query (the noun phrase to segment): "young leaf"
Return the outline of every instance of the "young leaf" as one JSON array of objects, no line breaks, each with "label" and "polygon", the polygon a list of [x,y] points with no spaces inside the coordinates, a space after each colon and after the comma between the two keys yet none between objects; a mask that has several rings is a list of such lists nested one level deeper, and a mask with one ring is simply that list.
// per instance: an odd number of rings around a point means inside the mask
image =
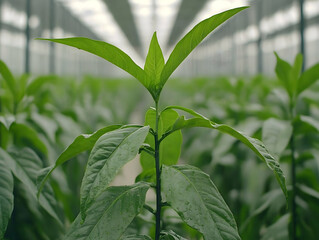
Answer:
[{"label": "young leaf", "polygon": [[161,178],[162,182],[163,199],[173,208],[188,225],[202,233],[206,240],[240,239],[234,218],[230,210],[215,186],[207,174],[192,166],[167,166],[163,165]]},{"label": "young leaf", "polygon": [[161,90],[159,86],[160,80],[160,76],[165,63],[164,60],[163,54],[158,42],[156,32],[153,35],[150,45],[147,57],[145,63],[144,70],[147,76],[146,81],[147,88],[149,89],[155,101],[157,101],[159,96],[159,93]]},{"label": "young leaf", "polygon": [[131,59],[128,55],[118,48],[112,45],[102,41],[99,41],[81,37],[72,37],[74,38],[54,39],[43,39],[39,38],[39,40],[47,40],[53,42],[59,43],[77,48],[88,52],[98,56],[106,60],[127,72],[138,80],[147,88],[145,72]]},{"label": "young leaf", "polygon": [[38,194],[40,193],[44,185],[48,178],[54,170],[55,169],[62,164],[73,157],[74,157],[82,152],[92,149],[97,140],[104,134],[111,131],[115,130],[121,127],[121,125],[112,125],[100,129],[97,131],[91,134],[82,134],[74,139],[74,140],[61,154],[56,161],[54,165],[43,169],[42,170],[38,176],[37,182],[38,184]]},{"label": "young leaf", "polygon": [[298,89],[298,94],[299,94],[310,86],[319,79],[319,64],[317,64],[311,67],[302,74],[299,80]]},{"label": "young leaf", "polygon": [[224,124],[218,124],[211,121],[190,109],[178,106],[171,106],[167,109],[177,109],[182,110],[196,117],[194,118],[186,119],[182,116],[178,119],[176,121],[172,128],[167,131],[163,136],[164,137],[168,136],[168,135],[177,130],[184,129],[182,128],[202,127],[215,129],[221,132],[226,133],[232,136],[240,141],[250,148],[258,157],[266,163],[269,168],[273,171],[280,186],[287,200],[288,195],[285,182],[285,177],[283,173],[277,160],[274,159],[269,153],[262,142],[257,139],[249,137],[238,131]]},{"label": "young leaf", "polygon": [[11,72],[5,63],[1,60],[0,61],[0,73],[7,84],[13,96],[16,97],[15,95],[16,93],[16,85],[15,80]]},{"label": "young leaf", "polygon": [[82,181],[81,192],[81,211],[82,219],[85,219],[87,210],[101,193],[105,190],[121,168],[136,156],[140,147],[143,143],[149,131],[149,127],[147,126],[141,128],[135,127],[119,129],[105,134],[97,141],[89,157],[86,170]]},{"label": "young leaf", "polygon": [[279,159],[281,154],[285,149],[289,142],[290,138],[292,134],[292,127],[290,123],[290,122],[282,120],[271,118],[264,122],[262,129],[262,139],[267,148],[272,154],[276,159]]},{"label": "young leaf", "polygon": [[98,197],[87,211],[87,217],[84,223],[81,225],[81,216],[79,215],[72,224],[64,239],[67,240],[82,240],[87,239],[102,240],[106,239],[111,240],[118,240],[134,218],[134,217],[138,215],[142,209],[145,202],[146,193],[149,188],[149,185],[144,183],[138,183],[131,186],[109,187]]},{"label": "young leaf", "polygon": [[0,239],[3,239],[5,234],[9,219],[10,219],[13,209],[13,204],[14,206],[13,199],[14,201],[13,191],[14,183],[12,174],[5,161],[4,158],[7,157],[1,149],[0,154],[0,204]]},{"label": "young leaf", "polygon": [[226,11],[213,16],[209,18],[204,20],[198,24],[179,41],[171,53],[167,62],[165,65],[161,74],[160,83],[161,84],[160,88],[162,88],[168,79],[175,70],[196,47],[205,37],[220,25],[233,16],[239,12],[247,8],[248,7],[240,7],[242,8],[237,8]]},{"label": "young leaf", "polygon": [[[36,192],[36,173],[40,170],[42,163],[41,161],[34,151],[28,148],[24,148],[20,150],[14,148],[9,151],[9,154],[0,149],[0,154],[3,158],[7,165],[10,169],[15,177],[20,180],[29,192],[33,198],[33,202],[37,202]],[[53,192],[51,188],[47,185],[44,189],[43,193],[39,197],[39,203],[48,214],[50,215],[62,226],[61,221],[56,212],[57,202],[53,196]]]},{"label": "young leaf", "polygon": [[[160,149],[160,163],[167,165],[173,165],[177,163],[180,155],[182,142],[182,135],[181,131],[177,131],[172,134],[166,138],[161,142]],[[168,128],[172,126],[179,116],[177,112],[171,109],[166,110],[161,112],[160,116],[158,137],[161,138],[162,134],[168,130]],[[155,168],[155,164],[154,157],[143,151],[141,154],[140,160],[143,170],[147,170]],[[149,109],[146,114],[145,119],[145,125],[149,125],[151,128],[155,129],[156,113],[154,109]],[[154,138],[152,134],[148,134],[147,139],[146,137],[145,143],[149,144],[154,150],[154,146],[155,148]]]}]

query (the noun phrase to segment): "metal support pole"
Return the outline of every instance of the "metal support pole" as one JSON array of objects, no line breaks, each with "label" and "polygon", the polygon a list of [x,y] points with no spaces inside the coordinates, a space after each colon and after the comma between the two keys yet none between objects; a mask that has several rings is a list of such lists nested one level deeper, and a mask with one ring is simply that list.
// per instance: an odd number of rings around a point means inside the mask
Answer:
[{"label": "metal support pole", "polygon": [[[55,5],[54,0],[50,0],[50,27],[50,38],[54,38],[55,19]],[[49,72],[52,74],[56,73],[55,72],[55,46],[53,42],[50,42],[49,57]]]},{"label": "metal support pole", "polygon": [[259,35],[256,44],[257,42],[257,73],[263,73],[263,59],[262,42],[262,37],[263,39],[262,32],[260,27],[260,23],[262,19],[262,13],[263,1],[261,0],[257,2],[256,1],[257,12],[256,10],[257,15],[256,18]]},{"label": "metal support pole", "polygon": [[304,31],[305,27],[304,9],[304,0],[299,0],[300,19],[300,29],[299,27],[300,35],[300,52],[303,56],[304,60],[303,59],[302,71],[304,71],[305,67],[306,60],[305,43]]},{"label": "metal support pole", "polygon": [[26,3],[26,11],[27,17],[26,22],[25,35],[26,39],[25,54],[25,73],[30,73],[30,27],[29,22],[31,14],[31,0],[27,0]]}]

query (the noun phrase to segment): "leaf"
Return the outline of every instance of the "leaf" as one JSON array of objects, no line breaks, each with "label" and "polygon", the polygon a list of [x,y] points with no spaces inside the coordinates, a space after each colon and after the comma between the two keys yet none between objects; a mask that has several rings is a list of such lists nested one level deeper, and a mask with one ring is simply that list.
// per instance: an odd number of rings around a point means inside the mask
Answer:
[{"label": "leaf", "polygon": [[128,55],[118,48],[112,45],[102,41],[99,41],[81,37],[72,37],[74,38],[54,39],[49,39],[37,38],[40,40],[47,40],[53,42],[59,43],[77,48],[93,54],[98,56],[106,60],[127,72],[138,80],[147,88],[146,80],[146,76],[144,70],[139,67]]},{"label": "leaf", "polygon": [[67,240],[81,240],[88,239],[101,240],[105,239],[112,240],[118,240],[134,218],[142,210],[145,200],[146,193],[149,188],[149,185],[144,183],[138,183],[131,186],[109,187],[98,197],[87,211],[87,217],[84,223],[81,225],[81,216],[79,215],[72,224],[64,239]]},{"label": "leaf", "polygon": [[71,144],[64,150],[58,158],[53,166],[50,166],[41,170],[40,175],[39,173],[37,181],[38,183],[38,194],[41,192],[44,185],[48,178],[54,170],[65,162],[74,157],[82,152],[92,149],[97,140],[104,134],[111,131],[115,130],[121,127],[121,125],[112,125],[100,129],[97,131],[91,134],[82,134],[75,138]]},{"label": "leaf", "polygon": [[314,189],[307,186],[303,184],[297,184],[298,189],[302,192],[316,199],[317,200],[319,200],[319,192]]},{"label": "leaf", "polygon": [[167,202],[180,216],[188,225],[203,234],[204,239],[208,240],[212,239],[216,240],[231,239],[240,239],[235,221],[233,215],[215,186],[207,174],[192,166],[167,166],[163,165],[161,178],[162,180],[162,184],[163,200]]},{"label": "leaf", "polygon": [[149,127],[147,126],[142,128],[138,127],[122,128],[105,134],[101,137],[99,139],[92,150],[88,160],[87,167],[82,181],[81,190],[81,211],[82,219],[85,219],[87,209],[88,209],[99,195],[105,190],[121,168],[136,156],[140,147],[143,143],[149,131]]},{"label": "leaf", "polygon": [[[160,164],[173,165],[177,163],[180,155],[182,142],[182,135],[181,131],[177,131],[163,140],[160,145]],[[179,116],[177,112],[171,109],[167,109],[162,111],[160,115],[158,130],[158,137],[161,138],[162,134],[167,131],[168,128],[172,126]],[[154,157],[145,152],[141,152],[140,160],[143,170],[147,170],[155,168],[155,162]],[[156,115],[156,111],[153,109],[149,109],[146,114],[145,119],[145,125],[150,125],[151,128],[155,129]],[[148,134],[147,139],[146,137],[145,143],[149,144],[154,150],[155,147],[154,138],[152,134]]]},{"label": "leaf", "polygon": [[10,132],[11,131],[12,131],[15,137],[16,144],[19,140],[20,145],[25,146],[26,143],[28,143],[33,147],[37,149],[44,154],[47,155],[48,151],[46,146],[43,142],[39,137],[37,131],[25,124],[14,122],[11,126]]},{"label": "leaf", "polygon": [[276,240],[289,239],[288,226],[290,215],[287,213],[279,218],[278,220],[267,228],[265,230],[263,233],[261,240],[267,240],[271,239]]},{"label": "leaf", "polygon": [[15,121],[15,117],[12,115],[6,115],[4,116],[0,116],[0,123],[3,124],[4,127],[8,130],[9,130],[11,126]]},{"label": "leaf", "polygon": [[292,99],[293,99],[295,95],[295,90],[294,86],[298,85],[297,84],[298,76],[292,76],[293,70],[290,64],[279,57],[277,53],[275,52],[276,57],[277,59],[277,63],[275,69],[277,76],[284,86],[291,100]]},{"label": "leaf", "polygon": [[170,55],[168,60],[163,69],[160,80],[161,88],[162,88],[168,79],[175,70],[185,59],[196,47],[205,37],[220,25],[233,16],[239,12],[247,8],[248,7],[240,7],[242,8],[237,8],[226,11],[213,16],[209,18],[204,20],[198,24],[179,41],[175,47]]},{"label": "leaf", "polygon": [[122,238],[120,239],[123,240],[152,240],[149,236],[143,235],[128,235],[130,236],[125,236]]},{"label": "leaf", "polygon": [[264,143],[267,148],[272,154],[276,159],[279,159],[281,154],[285,149],[289,142],[290,138],[292,134],[292,127],[290,123],[290,122],[282,120],[271,118],[265,121],[262,128],[262,139]]},{"label": "leaf", "polygon": [[257,139],[249,137],[242,133],[224,124],[218,124],[211,121],[199,114],[190,109],[185,108],[180,106],[170,106],[166,109],[177,109],[182,110],[196,117],[195,118],[185,119],[184,116],[179,117],[176,121],[172,128],[167,131],[163,136],[165,137],[175,131],[185,128],[199,127],[203,127],[215,129],[221,132],[226,133],[232,136],[240,141],[250,148],[260,159],[264,161],[267,165],[273,172],[287,200],[288,195],[285,182],[285,177],[283,173],[277,160],[274,159],[269,153],[262,142]]},{"label": "leaf", "polygon": [[15,95],[16,93],[16,85],[15,80],[11,72],[5,63],[1,60],[0,61],[0,72],[2,76],[9,88],[13,96],[16,97]]},{"label": "leaf", "polygon": [[161,234],[160,240],[188,240],[184,238],[175,233],[174,231],[170,230],[168,231],[162,231]]},{"label": "leaf", "polygon": [[297,93],[299,94],[305,90],[309,87],[319,79],[319,63],[311,67],[302,74],[299,80],[298,88]]},{"label": "leaf", "polygon": [[0,204],[0,239],[3,239],[6,231],[7,226],[13,210],[14,202],[14,197],[13,193],[14,183],[12,174],[5,161],[4,158],[8,156],[4,155],[4,151],[1,150],[0,153]]},{"label": "leaf", "polygon": [[[23,184],[28,190],[32,197],[34,202],[37,202],[36,191],[36,173],[40,170],[42,163],[40,158],[36,155],[32,149],[27,148],[23,148],[20,150],[13,148],[9,150],[9,154],[0,149],[0,154],[3,158],[15,177],[20,180]],[[47,184],[43,192],[39,197],[39,203],[47,213],[53,217],[60,225],[62,225],[61,221],[56,212],[57,203],[53,195],[53,191]]]},{"label": "leaf", "polygon": [[156,32],[154,32],[150,45],[147,57],[145,63],[144,70],[147,76],[146,84],[148,89],[151,90],[151,93],[154,98],[155,101],[157,101],[159,96],[159,91],[160,93],[161,89],[159,86],[160,80],[160,76],[165,63],[162,51],[160,47],[157,39]]},{"label": "leaf", "polygon": [[56,76],[50,75],[46,76],[41,76],[36,78],[27,86],[26,91],[27,95],[32,95],[36,94],[45,83],[49,83],[56,79]]},{"label": "leaf", "polygon": [[319,132],[319,121],[318,121],[312,117],[303,115],[301,115],[300,118],[301,121],[309,125],[317,131]]}]

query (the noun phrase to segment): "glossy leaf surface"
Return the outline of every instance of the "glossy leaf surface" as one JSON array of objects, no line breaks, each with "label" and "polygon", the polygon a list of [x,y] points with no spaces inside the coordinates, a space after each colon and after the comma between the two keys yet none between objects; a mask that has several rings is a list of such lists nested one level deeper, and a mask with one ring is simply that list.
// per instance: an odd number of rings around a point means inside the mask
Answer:
[{"label": "glossy leaf surface", "polygon": [[192,166],[167,166],[163,165],[162,174],[162,184],[163,198],[180,216],[187,224],[198,231],[203,234],[204,239],[208,240],[213,239],[219,240],[228,239],[240,239],[235,221],[233,215],[215,186],[207,174]]},{"label": "glossy leaf surface", "polygon": [[143,183],[137,183],[137,184],[130,186],[109,187],[96,199],[87,212],[87,217],[83,224],[81,224],[81,216],[79,215],[72,224],[64,240],[82,240],[87,239],[102,240],[106,239],[111,240],[118,240],[134,218],[140,212],[144,205],[146,193],[150,185]]},{"label": "glossy leaf surface", "polygon": [[82,152],[92,149],[95,143],[102,135],[106,133],[117,129],[121,127],[121,125],[110,125],[112,126],[105,127],[91,134],[82,134],[75,138],[73,142],[63,151],[56,161],[54,165],[43,169],[38,177],[38,190],[40,193],[44,185],[48,178],[54,170],[56,168],[61,165],[65,162],[73,157],[74,157]]},{"label": "glossy leaf surface", "polygon": [[[160,149],[160,163],[167,165],[173,165],[177,163],[180,155],[182,142],[182,135],[181,131],[176,131],[161,142]],[[161,112],[160,116],[158,134],[159,138],[161,138],[162,134],[168,130],[172,126],[179,116],[177,112],[171,109],[166,110]],[[147,170],[155,168],[155,162],[154,157],[143,151],[141,154],[140,160],[143,170]],[[150,125],[155,130],[156,115],[156,111],[153,109],[149,109],[146,114],[145,119],[145,125]],[[154,137],[152,134],[148,134],[145,142],[151,146],[154,150],[155,145],[154,141]]]},{"label": "glossy leaf surface", "polygon": [[108,186],[122,167],[136,156],[140,147],[143,143],[149,131],[149,127],[147,126],[142,128],[138,127],[122,128],[105,134],[97,141],[89,157],[86,170],[82,181],[81,190],[81,213],[84,221],[87,210],[95,200]]},{"label": "glossy leaf surface", "polygon": [[273,172],[275,175],[278,182],[287,199],[287,191],[285,181],[285,177],[283,173],[277,160],[274,159],[269,153],[262,142],[257,139],[249,137],[227,125],[223,124],[218,124],[213,122],[192,110],[183,107],[177,106],[171,106],[167,108],[169,108],[182,110],[196,117],[194,118],[186,119],[182,116],[178,119],[172,127],[165,135],[168,135],[173,132],[184,128],[201,127],[210,128],[215,129],[221,132],[226,133],[237,139],[243,143],[247,146],[261,159],[262,159]]},{"label": "glossy leaf surface", "polygon": [[242,8],[237,8],[226,11],[213,16],[209,18],[204,20],[198,24],[179,41],[175,47],[170,55],[168,60],[163,69],[160,80],[162,88],[166,82],[171,75],[176,69],[186,58],[202,41],[206,36],[223,23],[230,18],[239,12],[247,8],[248,7],[240,7]]},{"label": "glossy leaf surface", "polygon": [[10,156],[1,149],[0,150],[0,204],[0,239],[3,239],[7,226],[13,210],[14,200],[13,192],[14,184],[13,177],[10,170],[7,166],[5,158],[10,158]]}]

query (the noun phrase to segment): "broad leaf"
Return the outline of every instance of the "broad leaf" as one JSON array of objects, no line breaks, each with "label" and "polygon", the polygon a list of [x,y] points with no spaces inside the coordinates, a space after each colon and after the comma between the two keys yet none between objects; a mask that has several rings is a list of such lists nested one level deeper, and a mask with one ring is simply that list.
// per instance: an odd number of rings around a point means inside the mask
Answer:
[{"label": "broad leaf", "polygon": [[300,121],[307,124],[313,128],[317,131],[319,132],[319,121],[310,116],[301,115],[300,117]]},{"label": "broad leaf", "polygon": [[319,64],[317,64],[311,67],[302,74],[299,80],[298,89],[298,94],[299,94],[310,86],[319,79]]},{"label": "broad leaf", "polygon": [[0,73],[8,86],[13,96],[16,97],[15,95],[16,93],[16,85],[15,80],[11,72],[7,66],[4,62],[0,60]]},{"label": "broad leaf", "polygon": [[138,183],[131,186],[109,187],[98,197],[87,211],[87,217],[84,223],[81,225],[81,216],[79,215],[72,224],[68,232],[65,237],[65,240],[82,240],[87,239],[102,240],[106,239],[111,240],[118,240],[132,221],[141,211],[145,202],[146,193],[149,188],[149,185],[142,183]]},{"label": "broad leaf", "polygon": [[163,135],[164,137],[171,134],[173,132],[184,128],[201,127],[210,128],[215,129],[221,132],[226,133],[232,136],[240,141],[250,148],[258,157],[264,161],[267,165],[274,173],[278,182],[287,199],[288,196],[285,181],[285,177],[283,173],[277,160],[274,159],[269,153],[262,142],[257,139],[249,137],[242,133],[236,130],[231,127],[224,124],[218,124],[213,122],[199,114],[190,109],[178,106],[171,106],[167,109],[177,109],[182,110],[196,117],[195,118],[185,119],[183,115],[177,120],[170,130],[169,130]]},{"label": "broad leaf", "polygon": [[161,90],[159,84],[160,80],[160,76],[165,63],[162,51],[157,40],[156,31],[153,35],[150,45],[147,57],[145,63],[144,70],[147,76],[146,81],[147,88],[150,90],[154,100],[158,100],[159,95],[158,94]]},{"label": "broad leaf", "polygon": [[14,205],[13,201],[14,199],[13,192],[14,184],[13,177],[10,170],[7,165],[5,160],[3,159],[8,157],[6,153],[5,152],[1,150],[0,153],[0,204],[0,239],[3,239],[7,226],[13,210],[13,205]]},{"label": "broad leaf", "polygon": [[90,207],[95,200],[108,186],[122,167],[136,156],[140,147],[143,143],[149,131],[149,127],[147,126],[142,128],[138,127],[122,128],[105,134],[97,141],[89,157],[86,170],[82,181],[81,190],[81,212],[83,220],[85,219],[87,209]]},{"label": "broad leaf", "polygon": [[[173,165],[177,163],[180,155],[182,142],[182,135],[181,131],[176,131],[161,142],[160,149],[160,164]],[[177,112],[171,109],[168,109],[161,112],[159,121],[158,132],[158,137],[161,138],[163,133],[164,133],[172,126],[179,116]],[[147,170],[155,168],[155,162],[154,157],[143,151],[141,154],[140,160],[143,170]],[[146,114],[145,119],[145,125],[149,125],[151,128],[155,129],[156,115],[156,111],[153,109],[149,109]],[[155,147],[154,137],[152,134],[148,134],[145,143],[149,144],[154,150]]]},{"label": "broad leaf", "polygon": [[[7,165],[11,170],[14,176],[21,181],[31,195],[34,202],[37,202],[36,191],[37,193],[36,182],[36,176],[37,172],[41,169],[42,164],[41,160],[34,152],[34,151],[28,148],[24,148],[20,150],[16,149],[9,150],[10,155],[6,153],[1,149],[0,150],[1,157],[4,156],[4,159]],[[43,192],[39,197],[39,203],[44,210],[54,218],[62,225],[61,221],[56,212],[57,203],[53,195],[52,189],[47,185],[46,185]]]},{"label": "broad leaf", "polygon": [[41,40],[47,40],[53,42],[59,43],[77,48],[88,52],[98,56],[108,61],[127,72],[138,80],[147,88],[146,79],[145,73],[142,68],[139,67],[128,55],[118,48],[112,45],[102,41],[99,41],[81,37],[72,37],[74,38],[54,39],[38,39]]},{"label": "broad leaf", "polygon": [[167,202],[180,216],[188,225],[202,233],[206,240],[240,239],[234,218],[230,210],[215,186],[207,174],[192,166],[167,166],[163,165],[161,178],[162,180],[162,184],[163,200]]},{"label": "broad leaf", "polygon": [[289,224],[290,214],[286,213],[286,214],[281,216],[277,221],[264,230],[261,240],[267,240],[272,239],[276,240],[289,239],[288,224]]},{"label": "broad leaf", "polygon": [[104,134],[111,131],[115,130],[121,127],[121,125],[110,125],[112,126],[105,127],[91,134],[82,134],[74,139],[74,140],[61,154],[56,161],[54,165],[43,169],[39,175],[37,180],[38,184],[38,193],[40,193],[44,185],[48,178],[54,170],[56,168],[61,165],[68,160],[74,157],[82,152],[92,149],[97,140]]},{"label": "broad leaf", "polygon": [[226,11],[213,16],[209,18],[204,20],[198,24],[179,41],[175,47],[170,55],[168,60],[163,69],[160,80],[161,88],[162,88],[168,79],[175,70],[196,47],[197,45],[201,43],[204,38],[215,29],[227,20],[239,12],[247,8],[248,7],[240,7],[242,8],[237,8]]},{"label": "broad leaf", "polygon": [[277,159],[279,159],[281,154],[285,149],[289,142],[290,138],[292,134],[292,127],[289,121],[280,120],[278,119],[270,118],[264,122],[262,130],[262,140],[265,145],[272,155]]},{"label": "broad leaf", "polygon": [[56,76],[49,75],[47,76],[41,76],[36,78],[28,85],[26,89],[26,93],[29,95],[33,95],[36,94],[45,83],[49,83],[56,79]]},{"label": "broad leaf", "polygon": [[0,116],[0,123],[3,124],[4,127],[8,130],[10,129],[11,125],[15,122],[15,118],[14,116],[6,115],[4,116]]},{"label": "broad leaf", "polygon": [[161,234],[160,240],[186,240],[186,239],[180,236],[171,230],[169,231],[162,231]]}]

